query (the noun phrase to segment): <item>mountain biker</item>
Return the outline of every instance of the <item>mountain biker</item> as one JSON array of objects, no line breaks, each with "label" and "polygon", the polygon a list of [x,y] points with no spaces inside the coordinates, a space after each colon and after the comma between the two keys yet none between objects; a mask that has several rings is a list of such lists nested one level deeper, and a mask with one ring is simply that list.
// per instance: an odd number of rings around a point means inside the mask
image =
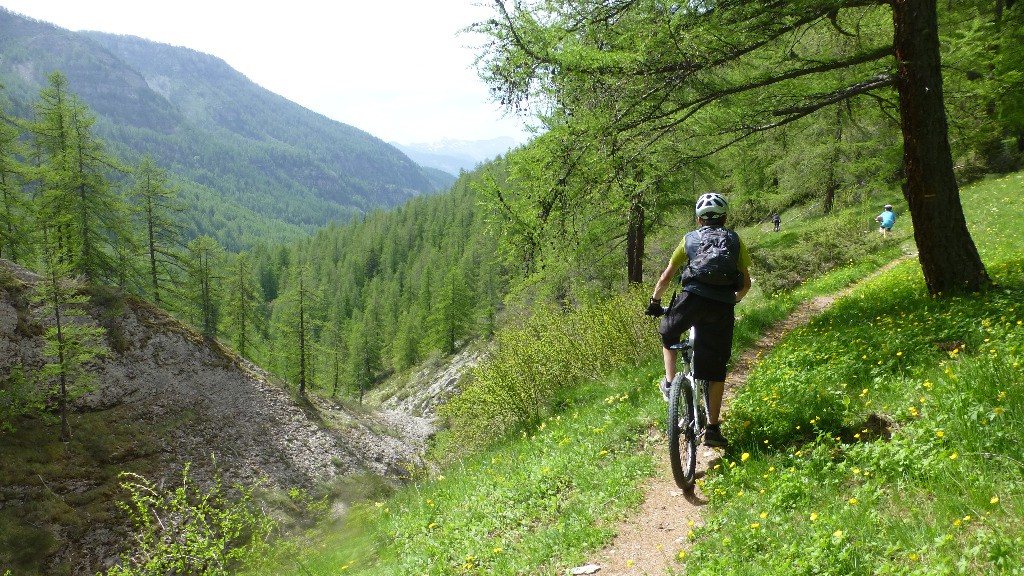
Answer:
[{"label": "mountain biker", "polygon": [[874,219],[881,224],[879,230],[883,237],[890,237],[892,233],[892,228],[894,224],[896,217],[895,213],[893,211],[893,206],[887,203],[884,207],[883,212]]},{"label": "mountain biker", "polygon": [[[721,434],[719,418],[735,322],[734,307],[747,293],[751,286],[749,271],[751,261],[748,251],[736,233],[730,230],[724,230],[735,249],[735,285],[714,285],[688,278],[689,265],[693,263],[703,235],[714,229],[724,229],[727,213],[727,201],[721,194],[709,193],[701,196],[696,203],[695,212],[699,229],[687,233],[676,249],[655,287],[646,314],[657,317],[663,315],[659,329],[662,339],[665,377],[659,386],[667,402],[669,384],[675,376],[677,352],[669,347],[679,342],[683,333],[692,327],[696,327],[694,346],[693,377],[709,382],[708,425],[705,436],[705,446],[726,447],[729,441]],[[667,310],[661,306],[661,296],[670,286],[677,271],[686,264],[682,278],[682,293],[678,298],[674,297]]]}]

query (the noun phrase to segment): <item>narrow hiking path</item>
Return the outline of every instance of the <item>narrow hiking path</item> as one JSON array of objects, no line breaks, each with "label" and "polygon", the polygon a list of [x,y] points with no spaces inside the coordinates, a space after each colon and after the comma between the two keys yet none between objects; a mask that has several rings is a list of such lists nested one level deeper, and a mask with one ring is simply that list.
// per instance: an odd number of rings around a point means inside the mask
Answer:
[{"label": "narrow hiking path", "polygon": [[[655,474],[644,483],[645,500],[638,510],[618,526],[618,534],[611,544],[594,555],[581,574],[597,574],[601,576],[659,576],[672,573],[670,569],[678,555],[690,549],[689,532],[704,524],[703,511],[707,502],[698,485],[692,495],[687,495],[675,485],[669,465],[666,448],[662,442],[655,448],[657,458]],[[755,344],[740,355],[728,376],[725,393],[725,408],[736,389],[743,385],[754,363],[771,349],[787,333],[805,324],[828,308],[838,299],[848,294],[861,282],[885,272],[911,256],[907,254],[888,263],[864,279],[835,293],[817,297],[802,303],[787,317],[764,333]],[[698,478],[702,471],[714,466],[721,453],[717,450],[701,446],[698,452]]]}]

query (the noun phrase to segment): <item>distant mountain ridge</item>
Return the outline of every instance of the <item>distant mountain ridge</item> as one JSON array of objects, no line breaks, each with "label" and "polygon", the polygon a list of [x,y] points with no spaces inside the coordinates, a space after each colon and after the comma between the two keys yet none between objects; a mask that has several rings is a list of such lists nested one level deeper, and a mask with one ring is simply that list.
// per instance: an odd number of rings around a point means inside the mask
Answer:
[{"label": "distant mountain ridge", "polygon": [[93,32],[73,32],[0,9],[0,82],[7,100],[5,111],[17,117],[30,118],[32,104],[54,70],[67,76],[71,90],[97,115],[96,133],[121,157],[131,163],[148,153],[179,182],[194,201],[203,202],[212,214],[195,222],[197,232],[208,233],[222,228],[216,221],[244,219],[250,227],[265,221],[291,229],[305,231],[379,207],[393,207],[413,196],[447,188],[455,179],[418,165],[397,148],[365,132],[309,110],[255,84],[219,58],[185,48],[156,43],[136,37]]},{"label": "distant mountain ridge", "polygon": [[482,164],[504,154],[521,144],[511,137],[500,137],[481,141],[453,140],[449,139],[432,143],[392,144],[420,165],[439,169],[456,176],[462,171],[470,171]]}]

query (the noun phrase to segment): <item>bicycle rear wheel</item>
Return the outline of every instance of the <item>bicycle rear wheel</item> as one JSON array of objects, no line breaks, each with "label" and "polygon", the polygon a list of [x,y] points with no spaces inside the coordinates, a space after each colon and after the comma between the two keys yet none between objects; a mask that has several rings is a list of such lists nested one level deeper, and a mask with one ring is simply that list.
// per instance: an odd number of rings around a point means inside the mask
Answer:
[{"label": "bicycle rear wheel", "polygon": [[676,485],[687,492],[693,492],[696,466],[697,444],[693,423],[694,403],[693,391],[689,383],[682,374],[677,374],[670,386],[667,427],[670,465]]}]

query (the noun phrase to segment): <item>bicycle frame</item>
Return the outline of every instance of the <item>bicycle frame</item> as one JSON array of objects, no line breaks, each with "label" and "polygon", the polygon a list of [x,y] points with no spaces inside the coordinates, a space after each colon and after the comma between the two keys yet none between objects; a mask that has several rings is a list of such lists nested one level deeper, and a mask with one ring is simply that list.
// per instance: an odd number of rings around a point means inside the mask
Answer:
[{"label": "bicycle frame", "polygon": [[669,348],[678,354],[676,361],[678,370],[670,385],[668,408],[667,429],[669,449],[669,458],[674,478],[678,486],[687,492],[692,492],[696,475],[697,447],[703,440],[707,425],[708,387],[706,382],[694,378],[692,372],[694,331],[691,327],[689,339]]},{"label": "bicycle frame", "polygon": [[691,390],[694,398],[693,411],[690,422],[695,436],[698,442],[702,441],[708,422],[708,416],[709,394],[707,381],[695,379],[692,373],[693,351],[693,345],[695,337],[695,328],[690,328],[687,342],[671,347],[677,350],[679,355],[677,359],[678,373],[681,373]]}]

